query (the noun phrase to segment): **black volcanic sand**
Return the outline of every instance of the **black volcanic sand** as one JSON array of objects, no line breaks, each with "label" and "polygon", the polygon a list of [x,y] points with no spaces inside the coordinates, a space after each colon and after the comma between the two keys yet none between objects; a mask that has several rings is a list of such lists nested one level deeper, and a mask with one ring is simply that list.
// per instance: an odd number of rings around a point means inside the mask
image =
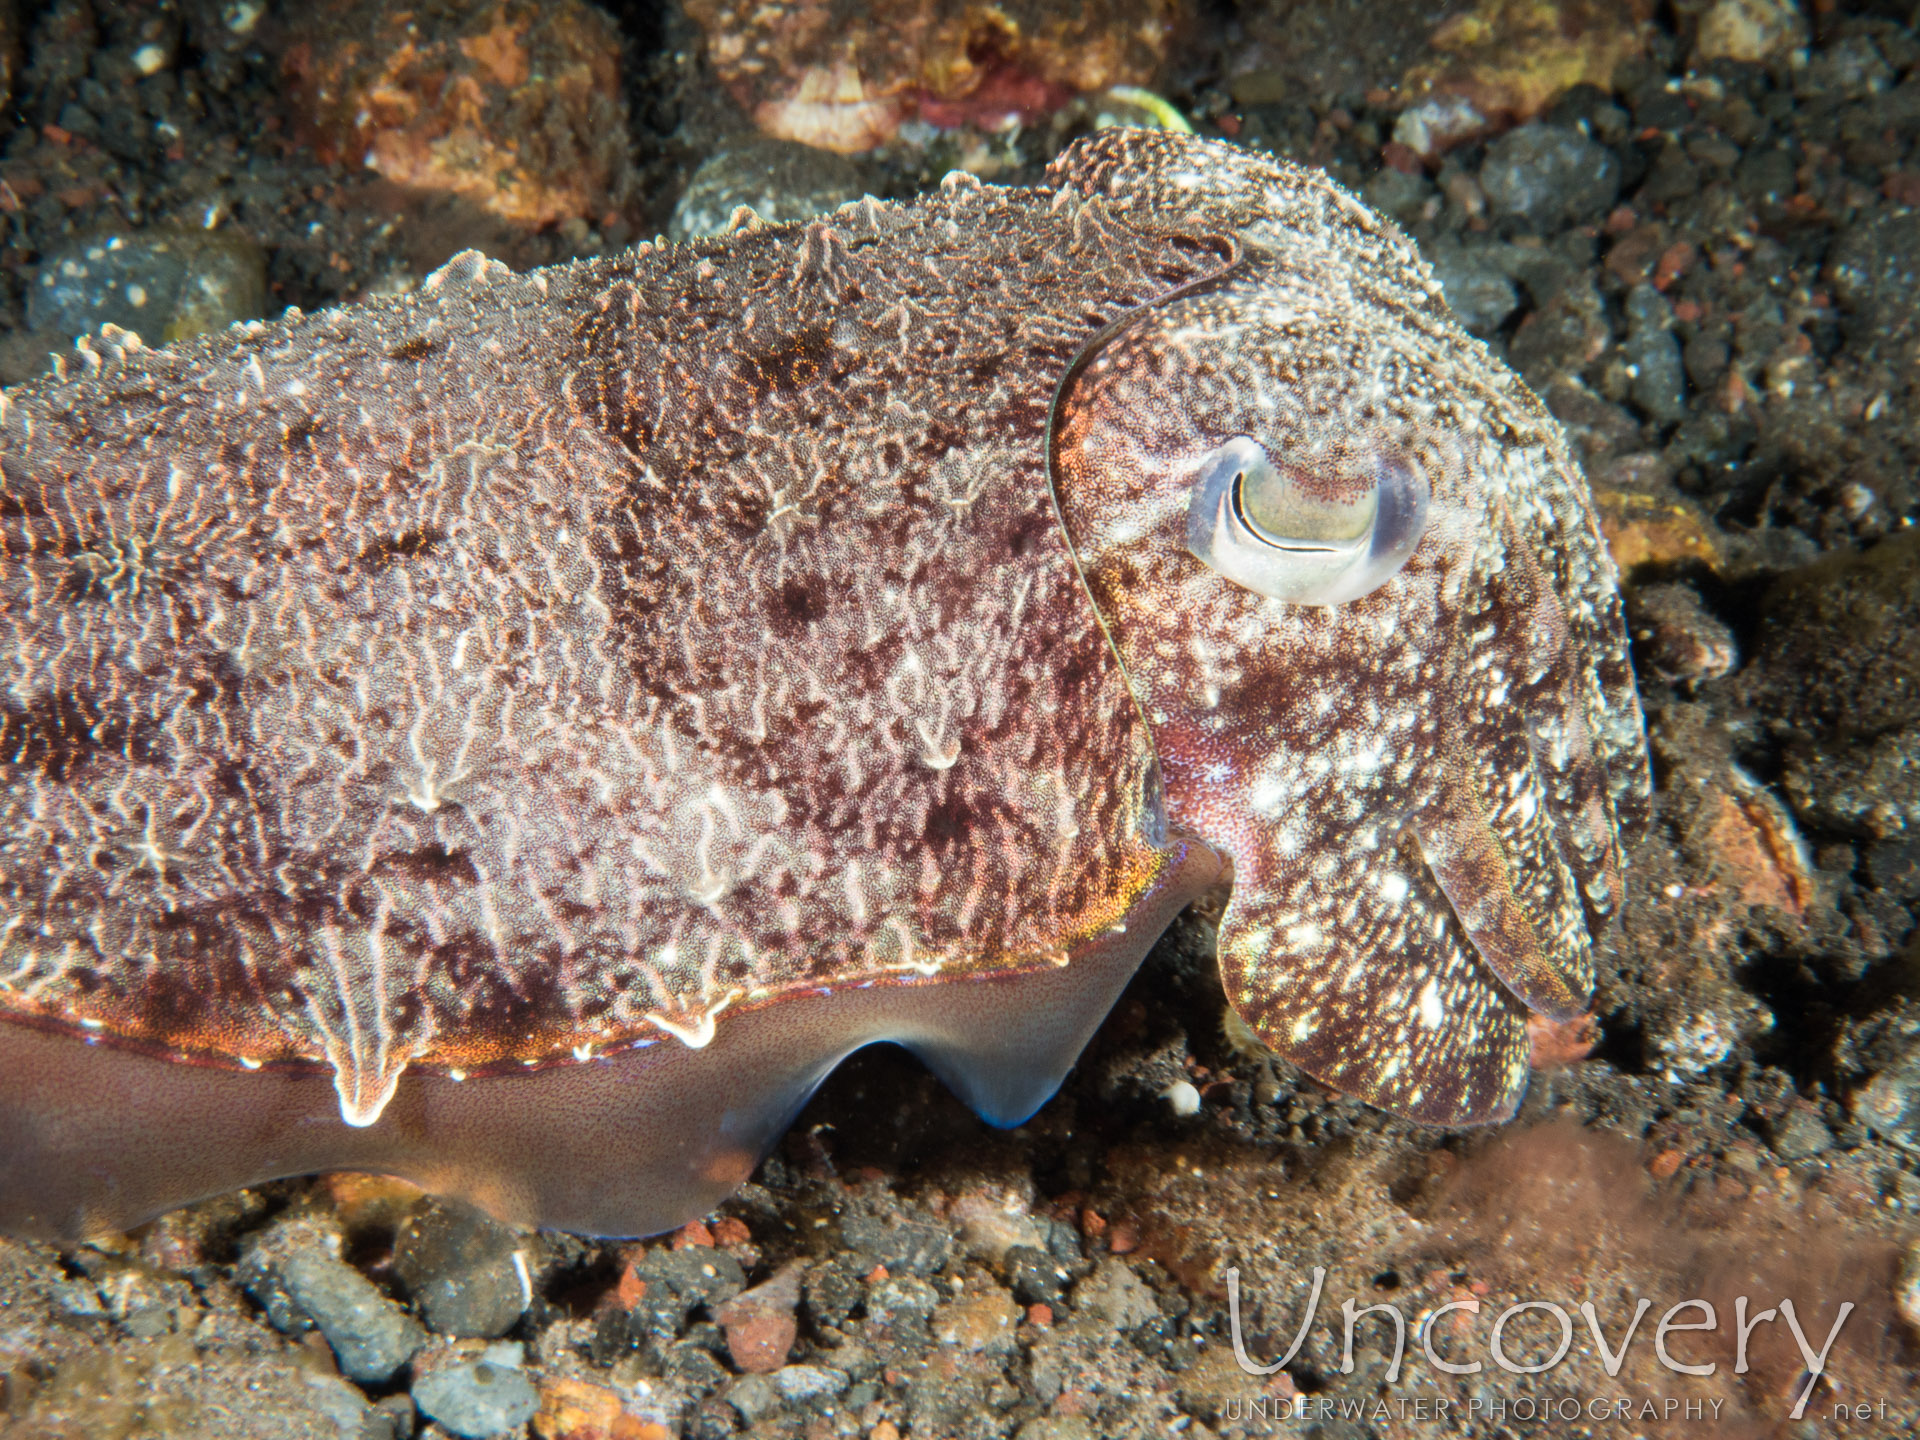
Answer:
[{"label": "black volcanic sand", "polygon": [[[0,1437],[440,1435],[409,1396],[543,1393],[531,1434],[558,1436],[1161,1436],[1896,1435],[1920,1414],[1920,1286],[1920,855],[1920,429],[1920,39],[1909,4],[1820,3],[1809,48],[1771,63],[1686,66],[1701,0],[1660,6],[1648,54],[1556,103],[1525,141],[1477,140],[1422,166],[1390,148],[1396,116],[1379,90],[1446,6],[1205,6],[1163,89],[1200,127],[1321,165],[1405,222],[1440,266],[1454,300],[1570,427],[1621,544],[1659,791],[1655,824],[1633,842],[1630,909],[1606,942],[1595,1029],[1552,1035],[1520,1119],[1497,1133],[1412,1128],[1328,1093],[1229,1033],[1205,918],[1188,918],[1156,950],[1058,1098],[1024,1128],[991,1132],[901,1054],[875,1050],[842,1067],[746,1189],[703,1228],[641,1247],[510,1232],[377,1179],[289,1181],[190,1208],[120,1240],[67,1252],[0,1241]],[[204,224],[209,212],[263,249],[271,304],[317,308],[413,281],[467,238],[430,205],[397,207],[289,140],[272,18],[237,38],[217,0],[23,3],[13,102],[0,121],[0,379],[44,364],[23,300],[43,256],[105,225]],[[634,200],[611,224],[488,241],[516,264],[541,263],[662,231],[685,179],[736,122],[716,97],[685,19],[620,6],[635,162]],[[1533,1375],[1503,1370],[1489,1345],[1496,1316],[1524,1299],[1559,1304],[1575,1326],[1570,1355]],[[1802,1420],[1788,1418],[1808,1366],[1779,1319],[1758,1327],[1736,1372],[1739,1298],[1764,1311],[1788,1298],[1816,1350],[1844,1300],[1851,1311]],[[1313,1267],[1327,1271],[1318,1323],[1283,1371],[1250,1377],[1232,1359],[1226,1277],[1237,1269],[1254,1358],[1285,1350]],[[1413,1326],[1451,1300],[1396,1375],[1389,1318],[1367,1318],[1344,1365],[1340,1302],[1394,1306]],[[870,163],[876,193],[912,194],[966,147],[953,139]],[[1503,1355],[1517,1366],[1551,1359],[1560,1322],[1539,1307],[1505,1322]],[[1033,177],[1066,126],[993,142],[1001,181]],[[1590,1301],[1615,1346],[1639,1296],[1653,1305],[1614,1376],[1576,1307]],[[126,59],[156,16],[180,39],[158,76],[130,80]],[[318,1315],[341,1337],[413,1352],[377,1379],[313,1328]],[[1654,1338],[1662,1315],[1689,1298],[1714,1306],[1714,1331]],[[785,1370],[740,1373],[783,1343],[797,1325]],[[1477,1373],[1449,1375],[1420,1353],[1424,1338]],[[782,1275],[743,1309],[723,1302]],[[1304,72],[1287,36],[1316,46]]]}]

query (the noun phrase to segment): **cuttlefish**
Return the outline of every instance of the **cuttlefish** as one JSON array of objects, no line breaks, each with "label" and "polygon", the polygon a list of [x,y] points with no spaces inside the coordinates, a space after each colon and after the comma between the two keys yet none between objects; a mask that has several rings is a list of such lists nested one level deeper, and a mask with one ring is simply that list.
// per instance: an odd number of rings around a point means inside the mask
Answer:
[{"label": "cuttlefish", "polygon": [[518,274],[469,252],[402,297],[245,327],[162,351],[111,329],[0,404],[0,768],[0,1228],[85,1235],[265,1178],[347,1167],[396,1173],[520,1221],[622,1235],[674,1227],[729,1193],[846,1054],[880,1040],[908,1047],[990,1122],[1016,1124],[1048,1099],[1155,939],[1189,903],[1231,886],[1217,930],[1226,997],[1267,1046],[1329,1085],[1417,1122],[1465,1126],[1510,1116],[1528,1079],[1528,1016],[1570,1018],[1590,1003],[1595,933],[1622,898],[1620,828],[1644,807],[1648,778],[1613,569],[1567,441],[1537,399],[1454,320],[1409,240],[1318,172],[1169,133],[1107,132],[1070,148],[1035,189],[992,188],[959,174],[911,205],[860,201],[812,223],[769,227],[738,211],[731,234]]}]

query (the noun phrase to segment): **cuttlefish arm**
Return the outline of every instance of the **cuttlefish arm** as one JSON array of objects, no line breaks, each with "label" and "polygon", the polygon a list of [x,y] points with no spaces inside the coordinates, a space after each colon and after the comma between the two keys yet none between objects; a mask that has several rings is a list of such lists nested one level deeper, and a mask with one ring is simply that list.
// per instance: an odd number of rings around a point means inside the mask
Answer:
[{"label": "cuttlefish arm", "polygon": [[1645,809],[1647,770],[1614,579],[1582,480],[1539,402],[1445,313],[1429,274],[1404,237],[1322,177],[1236,151],[1130,135],[1077,151],[1062,186],[1118,210],[1185,195],[1194,229],[1228,237],[1235,257],[1217,276],[1140,309],[1096,339],[1064,379],[1054,408],[1049,457],[1061,520],[1150,728],[1165,775],[1169,820],[1231,857],[1234,888],[1219,930],[1220,959],[1230,1001],[1267,1044],[1325,1082],[1403,1116],[1446,1125],[1497,1120],[1513,1113],[1528,1075],[1528,1012],[1563,1020],[1585,1009],[1594,984],[1593,933],[1621,899],[1620,823]]}]

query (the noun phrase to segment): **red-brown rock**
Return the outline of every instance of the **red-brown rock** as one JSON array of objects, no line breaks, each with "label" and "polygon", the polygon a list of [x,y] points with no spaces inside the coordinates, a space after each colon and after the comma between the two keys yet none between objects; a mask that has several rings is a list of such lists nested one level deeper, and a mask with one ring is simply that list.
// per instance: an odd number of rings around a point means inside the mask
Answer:
[{"label": "red-brown rock", "polygon": [[859,152],[889,142],[904,122],[917,118],[943,128],[973,125],[990,130],[1010,118],[1028,122],[1053,112],[1073,97],[1119,85],[1148,85],[1166,56],[1183,0],[1097,0],[1071,8],[1029,0],[987,5],[974,0],[914,0],[872,6],[814,0],[773,7],[741,0],[688,0],[686,10],[703,32],[708,60],[721,80],[767,134],[847,153]]},{"label": "red-brown rock", "polygon": [[284,60],[301,122],[320,155],[342,165],[364,167],[401,186],[459,197],[514,225],[534,230],[572,219],[596,221],[618,203],[629,177],[628,127],[620,90],[620,38],[610,18],[582,0],[466,0],[425,9],[395,0],[321,0],[296,20]]}]

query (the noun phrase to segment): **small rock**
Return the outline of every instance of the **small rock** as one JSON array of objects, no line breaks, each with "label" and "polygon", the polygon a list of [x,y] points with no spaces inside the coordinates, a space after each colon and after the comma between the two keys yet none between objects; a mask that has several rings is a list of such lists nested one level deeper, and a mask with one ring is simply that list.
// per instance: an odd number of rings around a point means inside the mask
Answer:
[{"label": "small rock", "polygon": [[1738,646],[1730,627],[1706,611],[1692,587],[1678,584],[1646,585],[1633,592],[1630,601],[1631,632],[1641,657],[1656,674],[1674,681],[1697,681],[1722,677],[1732,672],[1738,662]]},{"label": "small rock", "polygon": [[753,1424],[780,1409],[782,1399],[772,1382],[765,1375],[749,1374],[741,1377],[727,1390],[725,1398],[748,1424]]},{"label": "small rock", "polygon": [[183,1278],[160,1275],[142,1267],[126,1266],[117,1268],[100,1276],[97,1283],[110,1315],[134,1338],[149,1339],[172,1332],[175,1312],[194,1303],[193,1286]]},{"label": "small rock", "polygon": [[1100,1262],[1094,1273],[1074,1286],[1071,1297],[1075,1310],[1103,1326],[1121,1332],[1131,1331],[1160,1318],[1160,1308],[1150,1288],[1123,1261],[1108,1259]]},{"label": "small rock", "polygon": [[997,1286],[989,1286],[976,1292],[969,1292],[939,1307],[932,1319],[932,1334],[940,1343],[969,1351],[1003,1355],[1014,1350],[1016,1328],[1023,1312],[1009,1292]]},{"label": "small rock", "polygon": [[1031,1214],[1027,1196],[1015,1190],[991,1184],[978,1184],[955,1195],[947,1210],[948,1219],[958,1228],[965,1253],[997,1264],[1015,1246],[1039,1246],[1045,1244],[1045,1233],[1039,1221]]},{"label": "small rock", "polygon": [[1727,60],[1755,63],[1768,61],[1806,43],[1808,36],[1807,23],[1794,0],[1719,0],[1699,20],[1694,55],[1696,62]]},{"label": "small rock", "polygon": [[1769,1139],[1775,1152],[1785,1160],[1805,1159],[1824,1152],[1834,1144],[1832,1132],[1816,1110],[1806,1104],[1795,1104],[1769,1127]]},{"label": "small rock", "polygon": [[784,1267],[766,1282],[742,1293],[713,1310],[714,1319],[725,1331],[729,1353],[737,1369],[747,1374],[768,1374],[782,1367],[798,1335],[796,1308],[799,1303],[804,1266],[796,1262]]},{"label": "small rock", "polygon": [[842,1254],[809,1270],[805,1282],[805,1302],[809,1317],[817,1327],[837,1327],[843,1324],[864,1298],[865,1288],[853,1257]]},{"label": "small rock", "polygon": [[344,1374],[359,1382],[387,1381],[426,1341],[419,1325],[355,1269],[318,1248],[298,1251],[279,1262],[279,1274],[289,1296],[312,1318],[333,1349]]},{"label": "small rock", "polygon": [[871,1287],[867,1297],[867,1315],[871,1325],[898,1331],[913,1331],[923,1325],[939,1303],[939,1295],[931,1284],[915,1276],[892,1276]]},{"label": "small rock", "polygon": [[[555,1377],[540,1383],[540,1408],[529,1425],[535,1440],[669,1440],[673,1432],[658,1418],[646,1412],[651,1408],[643,1401],[653,1390],[644,1380],[627,1392],[581,1379]],[[629,1402],[642,1406],[642,1414],[629,1409]],[[698,1431],[689,1426],[683,1433],[692,1437]],[[731,1433],[731,1416],[723,1433]]]},{"label": "small rock", "polygon": [[1363,196],[1370,205],[1390,215],[1402,225],[1410,225],[1425,217],[1429,203],[1436,203],[1436,188],[1423,174],[1409,173],[1386,165],[1369,180],[1363,188]]},{"label": "small rock", "polygon": [[1847,316],[1848,347],[1893,358],[1906,356],[1920,333],[1920,210],[1904,209],[1889,213],[1870,211],[1847,228],[1830,249],[1828,267],[1835,294]]},{"label": "small rock", "polygon": [[339,1435],[357,1440],[369,1440],[373,1435],[385,1440],[384,1430],[389,1436],[393,1431],[382,1417],[376,1418],[363,1394],[355,1387],[335,1375],[308,1374],[303,1377],[307,1391],[306,1398],[313,1410],[337,1426]]},{"label": "small rock", "polygon": [[383,1382],[409,1360],[427,1340],[424,1330],[391,1299],[336,1255],[337,1237],[298,1221],[276,1225],[261,1233],[242,1255],[239,1270],[241,1281],[263,1306],[275,1327],[291,1334],[316,1324],[333,1349],[342,1371],[357,1382]]},{"label": "small rock", "polygon": [[1199,1113],[1202,1107],[1202,1098],[1198,1089],[1188,1081],[1180,1080],[1168,1086],[1161,1092],[1161,1096],[1176,1117],[1189,1118]]},{"label": "small rock", "polygon": [[398,0],[350,0],[344,4],[296,6],[289,14],[285,59],[294,107],[324,161],[372,171],[395,185],[456,198],[526,231],[577,221],[593,223],[623,202],[631,184],[631,140],[621,82],[621,37],[610,16],[584,0],[449,0],[427,7]]},{"label": "small rock", "polygon": [[1032,125],[1077,95],[1153,83],[1175,35],[1179,8],[1172,0],[1090,0],[1071,6],[1004,0],[989,11],[962,0],[938,0],[910,5],[860,5],[831,9],[808,5],[737,5],[725,0],[687,0],[685,14],[700,30],[710,71],[765,134],[847,153],[870,149],[900,136],[905,125],[997,131],[1011,121]]},{"label": "small rock", "polygon": [[[1470,104],[1484,119],[1479,128],[1450,136],[1455,141],[1486,132],[1489,127],[1532,120],[1576,86],[1610,92],[1617,70],[1644,51],[1643,11],[1630,0],[1473,0],[1453,7],[1426,37],[1425,52],[1402,72],[1397,91],[1413,103],[1407,115],[1447,102]],[[1355,19],[1381,17],[1396,13],[1379,7],[1352,11]],[[1423,156],[1434,152],[1413,146]]]},{"label": "small rock", "polygon": [[496,1435],[530,1421],[540,1409],[540,1398],[533,1384],[522,1370],[485,1357],[468,1362],[436,1369],[414,1381],[412,1398],[422,1413],[452,1433],[473,1440]]},{"label": "small rock", "polygon": [[1794,91],[1797,98],[1859,102],[1886,89],[1895,77],[1869,37],[1862,33],[1842,37],[1812,53],[1806,64],[1794,71]]},{"label": "small rock", "polygon": [[1896,1275],[1894,1293],[1897,1312],[1911,1330],[1920,1336],[1920,1243],[1916,1243],[1907,1249],[1903,1255]]},{"label": "small rock", "polygon": [[88,1279],[78,1277],[59,1281],[50,1288],[52,1313],[62,1323],[75,1326],[85,1326],[96,1323],[103,1324],[109,1319],[109,1311],[96,1285]]},{"label": "small rock", "polygon": [[841,1218],[841,1236],[844,1247],[869,1255],[892,1272],[904,1271],[919,1275],[932,1273],[946,1263],[952,1252],[952,1236],[946,1228],[935,1225],[892,1218],[886,1220],[864,1213],[851,1213]]},{"label": "small rock", "polygon": [[1848,1097],[1851,1114],[1881,1136],[1909,1144],[1920,1117],[1920,1044],[1911,1035],[1901,1051]]},{"label": "small rock", "polygon": [[438,1334],[492,1339],[507,1332],[531,1301],[531,1286],[518,1236],[477,1209],[457,1202],[433,1201],[417,1210],[401,1227],[395,1239],[393,1269],[427,1326]]},{"label": "small rock", "polygon": [[1635,405],[1651,419],[1665,423],[1677,421],[1686,414],[1686,375],[1680,343],[1672,332],[1673,312],[1663,295],[1649,283],[1634,285],[1627,298],[1628,335],[1623,351],[1632,372],[1630,395]]},{"label": "small rock", "polygon": [[1666,479],[1658,456],[1625,456],[1593,477],[1593,492],[1602,528],[1615,564],[1624,575],[1643,567],[1698,563],[1717,569],[1721,560],[1713,523]]},{"label": "small rock", "polygon": [[1542,234],[1603,215],[1614,204],[1620,185],[1620,165],[1612,153],[1573,127],[1536,123],[1520,127],[1490,143],[1478,177],[1494,214],[1520,220]]},{"label": "small rock", "polygon": [[1485,133],[1490,125],[1488,118],[1466,96],[1440,95],[1427,98],[1407,108],[1396,120],[1392,139],[1422,159],[1432,159],[1463,141]]},{"label": "small rock", "polygon": [[146,344],[158,346],[223,328],[236,321],[260,317],[266,310],[265,257],[257,245],[237,232],[157,228],[92,236],[48,253],[27,292],[27,323],[29,330],[54,332],[69,340],[109,324],[137,333]]},{"label": "small rock", "polygon": [[747,206],[768,223],[807,220],[860,197],[866,188],[862,167],[844,156],[795,142],[757,137],[718,151],[697,168],[675,207],[667,232],[670,239],[687,240],[724,233],[737,206]]},{"label": "small rock", "polygon": [[1005,1274],[1014,1294],[1025,1302],[1045,1304],[1058,1310],[1063,1305],[1066,1287],[1072,1278],[1072,1272],[1055,1257],[1046,1251],[1036,1247],[1021,1246],[1010,1249],[1004,1258]]},{"label": "small rock", "polygon": [[[1083,1415],[1045,1415],[1027,1421],[1016,1433],[1016,1440],[1094,1440],[1098,1432]],[[1327,1427],[1315,1427],[1324,1433]]]},{"label": "small rock", "polygon": [[642,1290],[631,1308],[629,1324],[633,1332],[665,1341],[679,1333],[692,1310],[699,1305],[716,1306],[743,1291],[746,1280],[738,1262],[726,1252],[712,1247],[691,1247],[679,1250],[653,1249],[632,1270],[633,1280]]},{"label": "small rock", "polygon": [[384,1397],[374,1403],[362,1424],[359,1440],[411,1440],[417,1427],[416,1407],[408,1394],[397,1394]]},{"label": "small rock", "polygon": [[1505,272],[1480,250],[1449,247],[1435,251],[1432,261],[1435,275],[1442,287],[1447,304],[1467,330],[1481,338],[1495,334],[1520,306],[1517,288]]},{"label": "small rock", "polygon": [[1721,1062],[1731,1052],[1738,1037],[1738,1027],[1729,1020],[1710,1011],[1702,1011],[1690,1016],[1678,1016],[1671,1025],[1651,1027],[1649,1034],[1651,1048],[1658,1066],[1671,1083],[1680,1083]]},{"label": "small rock", "polygon": [[850,1376],[843,1370],[813,1365],[797,1364],[782,1367],[769,1377],[775,1389],[783,1400],[791,1404],[803,1404],[844,1393],[850,1384]]}]

